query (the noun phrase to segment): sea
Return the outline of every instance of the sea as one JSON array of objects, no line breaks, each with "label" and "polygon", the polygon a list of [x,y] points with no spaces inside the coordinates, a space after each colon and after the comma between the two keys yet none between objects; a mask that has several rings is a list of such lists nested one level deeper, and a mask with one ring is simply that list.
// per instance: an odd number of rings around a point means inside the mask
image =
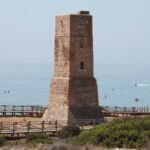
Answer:
[{"label": "sea", "polygon": [[[94,67],[94,75],[97,80],[99,100],[99,104],[102,106],[118,106],[141,107],[150,106],[150,65],[146,64],[131,65],[119,64],[96,64]],[[49,93],[50,87],[50,81],[53,76],[53,69],[52,65],[48,64],[0,64],[0,105],[42,105],[47,106],[48,102]]]}]

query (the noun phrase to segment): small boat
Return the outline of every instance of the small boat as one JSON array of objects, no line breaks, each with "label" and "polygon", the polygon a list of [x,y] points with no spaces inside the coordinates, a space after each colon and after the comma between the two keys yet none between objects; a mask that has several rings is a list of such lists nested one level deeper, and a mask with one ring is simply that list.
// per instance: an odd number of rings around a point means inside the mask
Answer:
[{"label": "small boat", "polygon": [[106,93],[104,97],[106,100],[107,96]]},{"label": "small boat", "polygon": [[139,85],[136,83],[133,85],[136,87]]},{"label": "small boat", "polygon": [[135,98],[134,101],[137,102],[139,101],[139,98]]}]

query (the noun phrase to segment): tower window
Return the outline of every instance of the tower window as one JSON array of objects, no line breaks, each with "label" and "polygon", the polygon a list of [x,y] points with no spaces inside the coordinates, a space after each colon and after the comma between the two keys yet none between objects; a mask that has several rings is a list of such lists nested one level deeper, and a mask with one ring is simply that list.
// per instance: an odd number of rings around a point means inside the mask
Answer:
[{"label": "tower window", "polygon": [[84,70],[84,62],[80,62],[80,69],[83,70]]},{"label": "tower window", "polygon": [[83,48],[83,44],[80,44],[80,48]]},{"label": "tower window", "polygon": [[64,26],[64,22],[62,21],[60,21],[62,28]]}]

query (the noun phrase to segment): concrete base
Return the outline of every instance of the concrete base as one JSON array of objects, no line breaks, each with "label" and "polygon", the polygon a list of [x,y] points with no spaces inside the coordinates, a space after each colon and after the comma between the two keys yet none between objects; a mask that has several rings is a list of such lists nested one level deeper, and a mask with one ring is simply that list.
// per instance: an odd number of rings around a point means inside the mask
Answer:
[{"label": "concrete base", "polygon": [[[61,111],[60,110],[58,116],[53,115],[52,113],[53,112],[48,109],[46,111],[42,118],[42,120],[49,121],[55,121],[57,120],[59,122],[65,124],[63,125],[72,124],[77,124],[82,120],[95,120],[100,121],[100,122],[104,120],[104,116],[103,115],[100,107],[69,107],[67,108],[68,107],[64,108],[62,114]],[[64,112],[66,112],[65,117],[64,119]],[[61,116],[62,115],[62,118]]]}]

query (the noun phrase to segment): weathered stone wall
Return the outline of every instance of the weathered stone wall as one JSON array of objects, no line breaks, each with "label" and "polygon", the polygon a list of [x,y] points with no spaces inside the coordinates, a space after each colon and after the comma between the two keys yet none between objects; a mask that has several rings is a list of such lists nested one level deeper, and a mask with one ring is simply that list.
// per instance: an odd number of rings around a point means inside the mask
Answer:
[{"label": "weathered stone wall", "polygon": [[55,37],[55,57],[54,61],[55,59],[54,66],[54,77],[69,77],[70,75],[70,46],[69,48],[70,44],[70,40],[69,37],[63,37],[57,36],[59,37]]},{"label": "weathered stone wall", "polygon": [[68,79],[64,79],[56,78],[58,79],[53,79],[51,80],[50,91],[49,101],[48,108],[43,117],[43,120],[47,121],[56,120],[66,120],[66,121],[68,120],[69,104],[69,81]]},{"label": "weathered stone wall", "polygon": [[69,105],[72,106],[86,107],[93,106],[98,106],[98,97],[96,81],[94,78],[77,78],[75,79],[71,79],[69,83]]}]

